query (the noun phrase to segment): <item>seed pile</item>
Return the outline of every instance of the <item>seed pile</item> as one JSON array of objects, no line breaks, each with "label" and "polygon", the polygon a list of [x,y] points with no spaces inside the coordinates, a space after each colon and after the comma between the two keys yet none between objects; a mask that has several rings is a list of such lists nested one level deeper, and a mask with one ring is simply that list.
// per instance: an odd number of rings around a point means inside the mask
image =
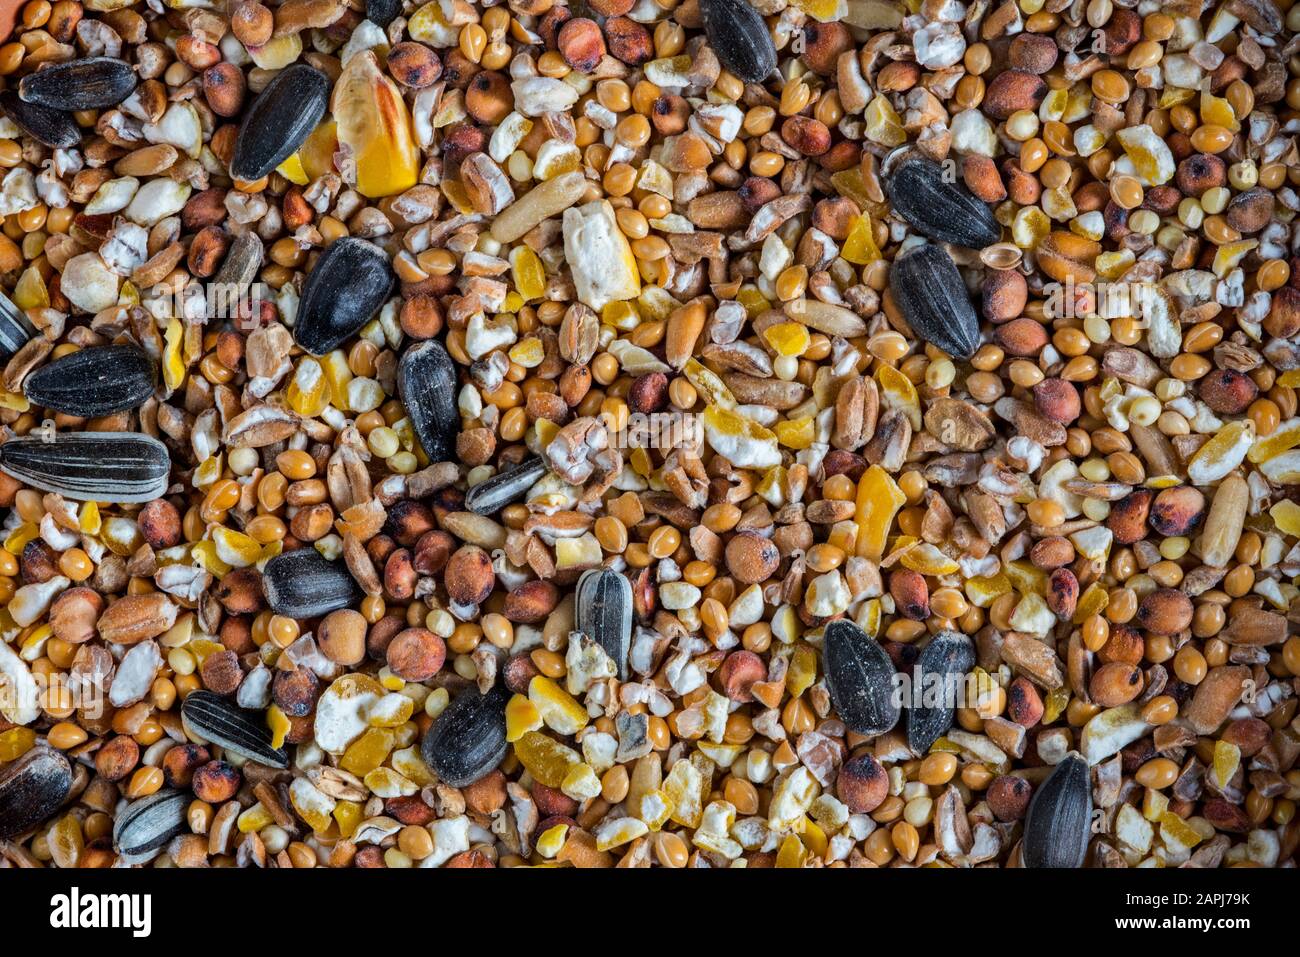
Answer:
[{"label": "seed pile", "polygon": [[[507,0],[283,0],[278,4],[28,0],[0,57],[0,336],[0,863],[6,866],[1031,866],[1294,866],[1300,837],[1300,635],[1300,229],[1300,5],[1284,0],[904,0]],[[698,425],[703,440],[636,441],[644,421]]]}]

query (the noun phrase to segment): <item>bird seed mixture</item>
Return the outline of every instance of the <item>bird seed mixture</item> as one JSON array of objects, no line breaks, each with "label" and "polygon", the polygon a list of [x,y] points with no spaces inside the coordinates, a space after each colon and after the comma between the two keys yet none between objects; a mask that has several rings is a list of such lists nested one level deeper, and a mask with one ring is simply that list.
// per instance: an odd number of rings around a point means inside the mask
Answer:
[{"label": "bird seed mixture", "polygon": [[1300,835],[1300,227],[1300,2],[1274,0],[340,0],[27,0],[0,56],[0,499],[0,867],[1295,867]]}]

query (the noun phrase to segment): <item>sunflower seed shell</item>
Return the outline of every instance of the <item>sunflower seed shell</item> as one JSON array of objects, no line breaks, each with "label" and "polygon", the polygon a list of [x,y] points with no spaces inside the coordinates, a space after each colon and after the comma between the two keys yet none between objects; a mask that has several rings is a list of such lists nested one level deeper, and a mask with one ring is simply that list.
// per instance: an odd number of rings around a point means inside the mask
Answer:
[{"label": "sunflower seed shell", "polygon": [[879,735],[892,729],[900,718],[900,708],[894,693],[894,666],[888,655],[880,645],[852,622],[840,618],[827,625],[824,632],[824,657],[827,684],[840,719],[853,731],[866,736]]},{"label": "sunflower seed shell", "polygon": [[529,488],[545,475],[547,468],[545,462],[538,457],[520,463],[476,485],[465,494],[465,506],[467,510],[482,515],[492,515],[523,497]]},{"label": "sunflower seed shell", "polygon": [[263,587],[267,603],[275,613],[301,619],[321,616],[360,601],[364,595],[343,563],[329,561],[313,548],[303,548],[274,557],[263,568]]},{"label": "sunflower seed shell", "polygon": [[35,747],[0,769],[0,838],[14,837],[41,823],[57,810],[67,798],[72,784],[72,769],[67,759],[61,753],[45,747]]},{"label": "sunflower seed shell", "polygon": [[126,864],[144,863],[152,859],[175,836],[187,830],[186,813],[191,797],[176,790],[164,790],[132,802],[118,815],[113,831],[113,845]]},{"label": "sunflower seed shell", "polygon": [[[943,683],[942,703],[938,706],[914,705],[907,708],[907,734],[909,747],[917,754],[926,754],[934,741],[951,729],[954,711],[949,692],[950,688],[955,692],[961,678],[974,667],[976,661],[973,644],[967,636],[953,631],[943,631],[934,636],[922,651],[913,671],[914,678],[920,678],[920,698],[924,701],[933,695],[930,689],[936,681]],[[912,694],[918,695],[915,686]]]},{"label": "sunflower seed shell", "polygon": [[91,57],[66,62],[43,68],[23,78],[19,85],[19,96],[23,101],[54,109],[70,111],[101,109],[117,105],[127,98],[136,87],[138,78],[130,64],[112,57]]},{"label": "sunflower seed shell", "polygon": [[630,582],[624,575],[609,569],[594,569],[583,573],[578,582],[575,598],[575,628],[599,644],[617,665],[619,680],[627,680],[628,675],[633,609],[633,596]]},{"label": "sunflower seed shell", "polygon": [[509,692],[501,685],[497,685],[484,696],[475,689],[465,691],[452,701],[437,719],[422,742],[422,755],[426,763],[443,782],[453,787],[464,787],[478,780],[495,768],[505,756],[508,749],[504,711]]},{"label": "sunflower seed shell", "polygon": [[460,416],[456,401],[457,372],[444,346],[436,340],[428,340],[408,349],[398,366],[398,384],[399,396],[407,408],[415,433],[430,462],[454,461],[456,439],[460,428]]},{"label": "sunflower seed shell", "polygon": [[167,490],[171,463],[167,447],[157,439],[138,433],[87,433],[59,434],[49,443],[36,435],[14,438],[0,446],[0,470],[26,484],[45,491],[58,493],[73,500],[124,503],[143,503],[162,496]]},{"label": "sunflower seed shell", "polygon": [[200,690],[190,694],[182,704],[182,720],[189,733],[252,761],[278,768],[287,768],[289,754],[284,750],[271,747],[271,734],[260,713],[243,711],[228,699],[208,691]]},{"label": "sunflower seed shell", "polygon": [[324,116],[330,93],[330,81],[322,72],[304,63],[297,63],[279,71],[250,107],[238,132],[230,165],[230,175],[237,180],[254,181],[268,174],[298,149]]},{"label": "sunflower seed shell", "polygon": [[938,163],[914,151],[909,151],[893,162],[885,177],[885,187],[891,204],[896,212],[919,232],[932,239],[973,248],[982,248],[997,242],[1001,236],[1001,229],[990,207],[971,193],[964,184],[950,177]]},{"label": "sunflower seed shell", "polygon": [[1032,868],[1081,868],[1086,857],[1091,829],[1092,802],[1090,771],[1087,763],[1079,753],[1070,753],[1035,790],[1028,809],[1021,852],[1024,866]]},{"label": "sunflower seed shell", "polygon": [[[304,284],[294,336],[298,344],[312,355],[321,356],[336,348],[356,333],[374,316],[393,288],[394,276],[387,255],[371,242],[353,237],[345,237],[332,243],[319,258]],[[447,398],[454,406],[454,395]]]},{"label": "sunflower seed shell", "polygon": [[708,41],[723,66],[740,79],[753,83],[763,82],[777,67],[777,56],[774,44],[767,26],[759,12],[745,0],[702,0],[700,8]]},{"label": "sunflower seed shell", "polygon": [[110,345],[84,349],[68,354],[31,373],[24,382],[24,391],[30,402],[65,414],[88,418],[102,416],[138,407],[153,393],[155,386],[155,366],[147,352],[133,345]]},{"label": "sunflower seed shell", "polygon": [[48,147],[66,149],[77,145],[81,139],[81,133],[71,113],[23,101],[15,90],[0,92],[0,111],[11,119],[25,132]]},{"label": "sunflower seed shell", "polygon": [[897,258],[890,268],[889,282],[891,295],[917,339],[934,343],[954,358],[967,359],[977,350],[980,341],[979,322],[969,295],[956,266],[945,250],[934,244],[925,243],[907,250]]}]

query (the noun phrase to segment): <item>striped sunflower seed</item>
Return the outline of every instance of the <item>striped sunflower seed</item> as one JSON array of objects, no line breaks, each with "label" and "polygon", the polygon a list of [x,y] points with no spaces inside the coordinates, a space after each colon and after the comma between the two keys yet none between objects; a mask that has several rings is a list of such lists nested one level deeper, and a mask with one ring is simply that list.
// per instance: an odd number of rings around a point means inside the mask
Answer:
[{"label": "striped sunflower seed", "polygon": [[[312,355],[323,356],[356,334],[375,314],[393,289],[394,277],[387,254],[369,241],[346,236],[334,242],[322,253],[305,282],[294,330],[295,342]],[[448,397],[454,408],[454,394]]]},{"label": "striped sunflower seed", "polygon": [[0,292],[0,354],[7,356],[15,354],[31,339],[39,333],[24,314],[8,297]]},{"label": "striped sunflower seed", "polygon": [[355,581],[343,563],[329,561],[313,548],[303,548],[271,558],[263,568],[263,589],[268,604],[275,613],[301,619],[317,617],[360,601],[363,596]]},{"label": "striped sunflower seed", "polygon": [[523,497],[531,486],[541,479],[548,469],[542,458],[533,458],[520,463],[471,488],[465,495],[465,506],[468,511],[481,515],[492,515]]},{"label": "striped sunflower seed", "polygon": [[[918,755],[927,753],[931,745],[951,728],[954,714],[953,699],[960,679],[974,667],[976,659],[973,644],[968,636],[952,631],[944,631],[935,635],[924,648],[913,670],[914,686],[919,685],[921,702],[934,699],[932,689],[937,681],[942,688],[939,705],[914,704],[907,708],[907,735],[909,747]],[[915,686],[912,694],[918,695]]]},{"label": "striped sunflower seed", "polygon": [[0,446],[0,470],[28,485],[75,500],[124,503],[142,503],[158,498],[166,492],[171,463],[167,447],[157,439],[138,433],[87,433],[59,434],[52,442],[33,436],[14,438]]},{"label": "striped sunflower seed", "polygon": [[771,35],[764,20],[757,10],[745,0],[702,0],[699,6],[709,43],[723,66],[740,79],[752,83],[760,83],[777,68],[777,55]]},{"label": "striped sunflower seed", "polygon": [[619,680],[626,680],[628,676],[633,607],[633,596],[630,582],[624,575],[609,569],[593,569],[583,573],[577,584],[575,599],[575,628],[597,642],[617,665]]},{"label": "striped sunflower seed", "polygon": [[330,93],[330,81],[322,72],[304,63],[296,63],[278,72],[249,108],[239,129],[230,166],[230,175],[237,180],[254,181],[267,175],[297,150],[320,121],[326,110]]},{"label": "striped sunflower seed", "polygon": [[915,151],[909,150],[894,158],[887,166],[884,185],[891,204],[896,212],[919,232],[932,239],[973,248],[981,248],[997,242],[1001,237],[1001,228],[988,205],[976,197],[960,182],[951,178],[939,164]]},{"label": "striped sunflower seed", "polygon": [[422,742],[422,755],[426,763],[443,782],[453,787],[464,787],[478,780],[495,768],[505,756],[508,749],[504,711],[509,692],[503,685],[496,685],[485,696],[474,689],[467,690],[450,703],[434,723]]},{"label": "striped sunflower seed", "polygon": [[457,371],[444,346],[436,340],[428,340],[409,348],[398,366],[398,393],[406,407],[417,437],[429,460],[434,463],[455,460],[456,440],[461,420],[456,400],[457,384]]},{"label": "striped sunflower seed", "polygon": [[137,85],[137,75],[129,63],[112,57],[91,57],[48,66],[23,78],[19,85],[19,96],[23,101],[54,109],[69,111],[101,109],[117,105],[127,98]]},{"label": "striped sunflower seed", "polygon": [[172,838],[187,830],[186,813],[191,797],[181,791],[163,790],[132,802],[117,817],[113,831],[113,845],[126,863],[135,864],[144,863],[154,858]]},{"label": "striped sunflower seed", "polygon": [[0,92],[0,112],[7,116],[25,132],[48,147],[66,149],[77,145],[81,139],[81,133],[71,113],[64,110],[55,109],[22,100],[15,90]]},{"label": "striped sunflower seed", "polygon": [[61,753],[45,747],[35,747],[0,769],[0,838],[10,838],[20,834],[45,820],[61,806],[69,794],[72,783],[72,770],[68,761]]},{"label": "striped sunflower seed", "polygon": [[895,302],[918,339],[934,343],[954,358],[967,359],[977,350],[980,341],[979,322],[968,292],[955,265],[944,249],[934,244],[924,243],[908,249],[899,256],[890,267],[889,288]]},{"label": "striped sunflower seed", "polygon": [[187,733],[255,762],[278,768],[287,768],[289,756],[285,750],[272,747],[270,733],[261,714],[242,710],[226,698],[206,690],[199,690],[190,694],[182,704],[181,717]]},{"label": "striped sunflower seed", "polygon": [[848,728],[867,737],[885,733],[896,725],[900,716],[900,708],[894,692],[894,666],[888,655],[879,644],[851,621],[841,619],[830,622],[825,628],[823,642],[826,681],[838,715]]},{"label": "striped sunflower seed", "polygon": [[24,381],[24,392],[31,403],[66,414],[86,418],[102,416],[138,407],[153,393],[155,386],[155,366],[148,354],[137,346],[124,344],[87,348],[68,354],[31,373]]},{"label": "striped sunflower seed", "polygon": [[1079,753],[1071,753],[1064,758],[1035,792],[1028,808],[1021,851],[1024,866],[1034,868],[1082,868],[1086,856],[1091,830],[1092,799],[1089,766]]}]

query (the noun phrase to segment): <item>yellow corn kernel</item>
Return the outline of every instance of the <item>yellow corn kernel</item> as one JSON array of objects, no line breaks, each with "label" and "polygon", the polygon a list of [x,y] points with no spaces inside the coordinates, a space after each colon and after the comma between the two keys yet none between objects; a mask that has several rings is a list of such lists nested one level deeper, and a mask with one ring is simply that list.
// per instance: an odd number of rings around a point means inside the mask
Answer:
[{"label": "yellow corn kernel", "polygon": [[512,743],[520,740],[526,733],[540,730],[543,725],[541,715],[536,706],[526,696],[515,694],[507,704],[505,711],[507,742]]},{"label": "yellow corn kernel", "polygon": [[332,112],[337,123],[337,133],[340,145],[351,150],[356,169],[356,189],[364,196],[376,198],[400,193],[414,186],[418,179],[419,151],[413,139],[408,111],[397,86],[381,71],[374,51],[366,51],[349,58],[336,84],[332,99]]},{"label": "yellow corn kernel", "polygon": [[530,680],[528,699],[534,706],[538,714],[547,727],[560,734],[571,735],[585,727],[589,720],[586,710],[578,701],[555,681],[543,675],[537,675]]}]

